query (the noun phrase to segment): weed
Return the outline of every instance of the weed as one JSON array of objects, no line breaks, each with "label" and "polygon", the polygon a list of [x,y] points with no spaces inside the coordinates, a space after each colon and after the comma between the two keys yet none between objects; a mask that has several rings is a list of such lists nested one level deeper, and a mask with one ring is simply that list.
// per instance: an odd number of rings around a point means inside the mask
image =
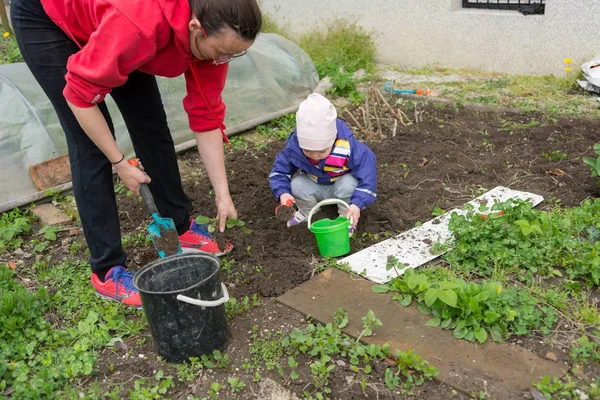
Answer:
[{"label": "weed", "polygon": [[248,296],[245,296],[242,302],[238,302],[235,298],[230,298],[230,300],[225,303],[225,311],[228,319],[230,320],[237,316],[245,315],[251,307],[255,307],[260,305],[260,301],[255,293],[251,300]]},{"label": "weed", "polygon": [[[37,291],[27,290],[14,279],[12,271],[5,265],[0,265],[0,324],[4,327],[0,332],[0,359],[11,361],[2,365],[2,374],[0,378],[0,388],[12,386],[14,398],[46,398],[61,397],[60,390],[69,382],[78,377],[91,375],[98,356],[97,349],[106,346],[111,339],[139,333],[145,324],[139,320],[128,318],[136,312],[127,310],[115,303],[98,302],[93,290],[89,285],[89,266],[84,263],[65,263],[49,267],[49,257],[39,259],[32,268],[40,285]],[[49,323],[45,317],[54,314],[64,315],[59,328]],[[51,297],[45,286],[59,288]]]},{"label": "weed", "polygon": [[508,132],[512,135],[514,131],[526,130],[534,128],[543,125],[539,121],[535,120],[525,123],[514,122],[514,121],[500,119],[501,126],[498,130]]},{"label": "weed", "polygon": [[0,219],[0,254],[5,251],[20,248],[23,243],[22,235],[23,236],[31,231],[31,219],[18,209],[16,208],[9,212],[3,213]]},{"label": "weed", "polygon": [[361,68],[368,69],[372,68],[376,49],[371,35],[355,22],[336,20],[329,23],[327,31],[313,30],[299,39],[299,44],[311,57],[316,66],[320,76],[324,76],[334,74],[339,71],[341,66],[347,72],[351,73]]},{"label": "weed", "polygon": [[265,125],[259,125],[256,129],[257,132],[262,135],[269,138],[274,138],[280,140],[285,140],[289,135],[295,128],[296,123],[295,118],[295,114],[289,114],[278,118],[272,121]]},{"label": "weed", "polygon": [[534,330],[541,330],[547,334],[558,319],[554,310],[549,307],[540,306],[526,289],[518,290],[511,288],[505,289],[497,282],[468,283],[462,279],[452,278],[444,280],[431,278],[424,274],[414,272],[409,268],[402,276],[394,279],[389,284],[372,287],[376,293],[399,292],[392,297],[404,306],[409,306],[413,300],[417,300],[419,312],[433,316],[425,325],[430,326],[439,326],[443,329],[452,329],[456,338],[471,341],[476,340],[482,343],[486,341],[489,333],[494,341],[500,342],[511,334],[524,336]]},{"label": "weed", "polygon": [[550,161],[560,161],[568,156],[567,155],[567,154],[562,152],[559,150],[551,150],[547,152],[544,152],[540,155]]},{"label": "weed", "polygon": [[118,195],[124,195],[129,198],[134,198],[132,197],[136,196],[134,192],[130,190],[121,182],[120,182],[115,185],[114,190],[115,194]]},{"label": "weed", "polygon": [[[202,225],[207,225],[207,229],[209,233],[215,232],[218,222],[216,218],[212,218],[204,216],[198,216],[195,220],[196,223]],[[237,227],[243,232],[248,234],[253,231],[245,226],[245,222],[240,220],[231,218],[227,218],[226,228],[231,229]]]},{"label": "weed", "polygon": [[246,384],[238,378],[236,377],[229,377],[227,381],[231,389],[232,393],[237,393],[243,390],[246,386]]},{"label": "weed", "polygon": [[9,64],[13,63],[22,62],[23,60],[22,56],[19,49],[17,42],[13,35],[6,38],[0,37],[0,64]]},{"label": "weed", "polygon": [[[452,267],[467,272],[476,271],[481,276],[490,276],[495,270],[519,268],[518,279],[530,281],[534,275],[549,276],[560,276],[561,272],[555,267],[563,267],[571,279],[582,278],[591,284],[600,285],[600,235],[594,234],[600,225],[600,199],[593,202],[586,200],[578,207],[561,209],[556,207],[552,212],[544,212],[533,208],[529,202],[510,200],[506,202],[494,204],[487,214],[476,214],[471,206],[467,207],[468,213],[464,215],[452,214],[449,224],[449,229],[454,235],[453,249],[443,257]],[[481,206],[484,212],[488,208]]]},{"label": "weed", "polygon": [[212,382],[209,391],[209,397],[213,399],[217,399],[219,396],[219,394],[222,389],[222,385],[216,382]]},{"label": "weed", "polygon": [[578,339],[577,342],[572,345],[571,355],[574,362],[588,362],[589,359],[596,362],[600,362],[600,345],[597,341],[592,341],[585,335],[584,335]]},{"label": "weed", "polygon": [[541,381],[533,384],[546,398],[551,399],[557,398],[558,399],[595,399],[600,397],[600,379],[596,379],[587,385],[584,385],[580,382],[575,382],[569,374],[563,378],[545,376]]},{"label": "weed", "polygon": [[[313,377],[313,391],[305,390],[304,397],[320,399],[330,396],[331,391],[328,386],[329,378],[336,365],[333,361],[333,356],[340,356],[348,358],[350,363],[350,370],[358,374],[361,370],[364,374],[369,374],[372,370],[371,363],[386,358],[394,360],[398,365],[398,369],[394,374],[396,378],[389,383],[395,388],[400,388],[404,392],[416,385],[422,384],[425,380],[429,380],[438,374],[437,370],[411,351],[405,353],[400,351],[392,354],[388,345],[364,345],[360,342],[360,338],[371,335],[381,324],[372,311],[362,318],[363,328],[359,340],[352,340],[340,330],[349,323],[346,311],[339,308],[334,315],[334,323],[329,323],[324,326],[320,324],[309,324],[303,331],[295,328],[282,343],[302,353],[317,358],[310,364]],[[363,387],[366,387],[366,379],[363,375]],[[405,379],[401,382],[400,376]]]},{"label": "weed", "polygon": [[163,371],[159,370],[153,379],[149,379],[145,378],[139,379],[134,382],[134,390],[129,390],[131,400],[161,399],[171,387],[174,387],[173,380],[171,376],[164,377]]},{"label": "weed", "polygon": [[252,359],[245,362],[245,369],[256,369],[260,363],[264,362],[268,371],[270,371],[274,369],[278,361],[284,354],[284,348],[281,344],[281,334],[276,334],[272,332],[267,332],[262,338],[258,333],[258,326],[255,325],[252,330],[250,352]]},{"label": "weed", "polygon": [[125,248],[150,245],[152,242],[150,235],[145,233],[138,233],[131,235],[124,235],[122,238],[122,246]]},{"label": "weed", "polygon": [[[245,150],[247,149],[249,145],[248,143],[243,136],[236,136],[228,137],[231,148],[231,150],[235,151],[236,150]],[[225,145],[227,149],[227,145],[225,144]]]},{"label": "weed", "polygon": [[43,236],[45,240],[54,241],[58,238],[57,237],[56,233],[60,231],[61,231],[62,227],[52,226],[46,226],[40,229],[40,234],[43,234]]},{"label": "weed", "polygon": [[442,215],[446,213],[446,210],[442,209],[438,206],[436,204],[436,207],[435,205],[431,214],[432,216],[437,217]]},{"label": "weed", "polygon": [[84,243],[79,241],[74,241],[70,244],[69,248],[69,252],[73,255],[78,255],[84,247]]},{"label": "weed", "polygon": [[[600,143],[598,143],[594,145],[594,151],[596,152],[597,158],[585,157],[583,159],[584,163],[588,165],[591,169],[591,177],[596,177],[600,176]],[[598,181],[599,186],[600,185],[600,181]]]}]

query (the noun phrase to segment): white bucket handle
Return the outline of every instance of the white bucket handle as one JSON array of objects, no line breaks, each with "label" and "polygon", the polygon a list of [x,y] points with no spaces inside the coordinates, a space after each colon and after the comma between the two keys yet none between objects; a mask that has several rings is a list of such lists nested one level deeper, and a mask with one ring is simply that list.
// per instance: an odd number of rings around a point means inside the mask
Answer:
[{"label": "white bucket handle", "polygon": [[[326,199],[316,204],[311,210],[308,217],[308,228],[310,229],[311,226],[311,222],[313,214],[322,206],[326,205],[341,204],[348,208],[350,207],[346,202],[340,199],[334,198],[330,198],[332,199]],[[353,225],[353,218],[351,218],[350,221],[350,225]]]},{"label": "white bucket handle", "polygon": [[204,307],[216,307],[221,305],[229,301],[229,295],[226,286],[221,282],[222,293],[222,297],[220,299],[212,301],[197,299],[182,295],[181,294],[177,295],[176,299],[180,301],[199,306]]}]

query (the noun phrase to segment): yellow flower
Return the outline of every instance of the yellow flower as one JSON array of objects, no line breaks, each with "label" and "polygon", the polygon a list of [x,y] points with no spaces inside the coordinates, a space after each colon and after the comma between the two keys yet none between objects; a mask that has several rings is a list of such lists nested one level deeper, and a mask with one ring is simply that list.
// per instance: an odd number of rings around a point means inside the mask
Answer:
[{"label": "yellow flower", "polygon": [[570,67],[566,67],[565,70],[567,73],[571,72],[571,68]]},{"label": "yellow flower", "polygon": [[564,61],[565,64],[570,64],[572,61],[572,59],[570,58],[566,58]]},{"label": "yellow flower", "polygon": [[6,33],[5,31],[3,35],[4,37],[5,38],[6,38],[10,36],[10,32],[6,31]]}]

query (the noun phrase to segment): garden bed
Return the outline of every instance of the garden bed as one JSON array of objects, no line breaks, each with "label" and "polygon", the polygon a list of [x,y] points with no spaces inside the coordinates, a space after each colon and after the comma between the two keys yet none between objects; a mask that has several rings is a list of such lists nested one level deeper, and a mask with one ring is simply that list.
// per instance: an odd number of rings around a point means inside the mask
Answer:
[{"label": "garden bed", "polygon": [[[546,199],[539,208],[548,210],[558,205],[568,207],[579,205],[583,200],[600,197],[600,190],[581,158],[593,155],[592,147],[597,140],[597,120],[549,118],[534,114],[524,115],[500,112],[484,112],[461,106],[431,103],[417,105],[404,99],[400,105],[413,122],[405,127],[394,122],[394,116],[381,112],[381,134],[366,141],[376,154],[379,177],[378,198],[374,205],[363,211],[351,248],[355,252],[431,218],[444,210],[450,210],[499,185],[542,195]],[[268,177],[275,155],[285,146],[282,140],[272,140],[272,130],[263,129],[261,140],[234,138],[234,149],[226,152],[226,160],[230,189],[241,220],[253,231],[249,234],[233,229],[226,232],[236,248],[222,260],[221,280],[228,285],[230,294],[239,300],[257,294],[260,305],[239,306],[231,313],[232,341],[227,353],[232,362],[231,366],[222,370],[207,368],[197,370],[192,380],[179,379],[186,373],[157,359],[148,332],[143,330],[124,339],[125,345],[101,348],[96,373],[78,382],[73,390],[86,392],[98,385],[97,394],[115,390],[115,396],[124,395],[135,387],[158,388],[165,378],[154,379],[159,370],[174,377],[167,398],[185,398],[190,394],[200,398],[208,394],[213,383],[218,382],[222,385],[221,398],[234,397],[232,386],[228,386],[227,379],[235,375],[247,385],[238,398],[259,398],[260,383],[252,383],[256,371],[285,384],[300,396],[311,383],[310,359],[303,355],[298,356],[300,377],[292,383],[279,375],[276,368],[270,371],[243,368],[253,342],[265,335],[277,335],[306,325],[301,315],[272,302],[272,298],[280,295],[306,281],[327,267],[328,261],[320,258],[313,234],[303,225],[289,229],[273,215],[277,202],[270,192]],[[120,187],[118,200],[123,232],[128,238],[129,267],[136,271],[157,257],[154,248],[143,238],[149,221],[143,203]],[[210,185],[194,151],[180,155],[184,187],[193,202],[193,216],[214,216],[216,211]],[[555,344],[545,335],[537,334],[529,337],[510,340],[544,357],[551,351],[560,362],[570,363],[567,343]],[[361,381],[352,381],[347,363],[340,363],[329,380],[333,398],[362,398]],[[41,255],[51,255],[53,262],[83,258],[81,249],[73,250],[73,243],[82,243],[83,237],[64,232]],[[367,394],[405,398],[402,391],[384,389],[385,360],[375,364]],[[21,278],[28,279],[34,259],[26,246],[24,252],[10,253],[5,261],[14,262]],[[451,388],[428,382],[413,391],[416,398],[448,398],[453,394]],[[356,121],[363,121],[361,109],[352,111]],[[335,216],[335,210],[326,210],[320,215]],[[417,123],[414,110],[419,111],[422,121]],[[54,324],[61,325],[61,315],[55,317]],[[253,336],[253,325],[258,325],[258,335]],[[134,313],[128,313],[128,319],[138,320]],[[348,123],[360,134],[352,119]]]}]

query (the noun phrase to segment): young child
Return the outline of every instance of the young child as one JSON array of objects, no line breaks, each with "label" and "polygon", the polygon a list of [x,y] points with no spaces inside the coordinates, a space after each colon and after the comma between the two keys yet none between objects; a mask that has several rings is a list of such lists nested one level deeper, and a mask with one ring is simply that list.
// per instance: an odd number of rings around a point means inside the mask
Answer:
[{"label": "young child", "polygon": [[[332,103],[321,95],[314,93],[302,102],[296,115],[296,130],[290,134],[285,147],[277,156],[269,178],[270,185],[273,193],[280,203],[281,207],[290,206],[295,203],[298,209],[287,223],[288,228],[297,225],[306,220],[312,208],[320,201],[331,198],[339,198],[351,206],[338,205],[338,213],[354,221],[349,228],[349,236],[353,234],[360,217],[361,210],[375,201],[377,186],[376,157],[368,146],[354,138],[352,132],[344,122],[338,119],[336,110]],[[299,175],[292,176],[299,171]]]}]

